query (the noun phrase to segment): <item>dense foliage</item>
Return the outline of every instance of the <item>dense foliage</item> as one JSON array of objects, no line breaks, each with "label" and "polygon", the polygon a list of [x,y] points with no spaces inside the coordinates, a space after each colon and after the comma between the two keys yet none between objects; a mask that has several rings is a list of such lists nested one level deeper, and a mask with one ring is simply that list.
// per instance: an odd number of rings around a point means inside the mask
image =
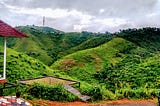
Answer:
[{"label": "dense foliage", "polygon": [[[107,95],[103,94],[102,95],[103,98],[117,99],[124,98],[151,98],[156,96],[160,85],[160,80],[159,59],[158,61],[159,55],[159,48],[160,46],[158,41],[160,36],[159,29],[155,28],[144,28],[140,29],[130,29],[124,30],[114,34],[110,41],[104,44],[94,48],[88,49],[71,54],[64,57],[52,65],[51,68],[60,70],[73,77],[76,77],[78,80],[86,82],[90,84],[84,86],[92,86],[101,85],[100,89],[105,88],[100,92],[109,92],[113,96],[111,97]],[[82,87],[82,88],[86,90],[87,94],[91,95],[88,90]]]},{"label": "dense foliage", "polygon": [[[28,56],[26,54],[20,53],[17,52],[11,49],[7,49],[7,59],[6,70],[7,80],[10,82],[16,82],[16,80],[24,79],[28,78],[32,78],[41,76],[45,75],[49,75],[53,73],[53,70],[49,69],[49,67],[45,65],[41,62],[38,60]],[[0,69],[1,67],[0,75],[2,75],[3,61],[3,54],[1,54],[0,57]],[[2,49],[1,50],[2,52]]]},{"label": "dense foliage", "polygon": [[[50,65],[58,59],[68,54],[72,53],[76,51],[81,50],[88,48],[91,48],[97,46],[106,42],[105,40],[101,41],[100,39],[104,38],[105,39],[110,35],[111,35],[110,33],[106,33],[100,34],[102,33],[96,33],[88,32],[84,31],[80,33],[75,32],[69,33],[65,33],[61,31],[57,30],[47,27],[29,26],[21,26],[16,28],[18,29],[25,33],[30,37],[26,39],[17,39],[9,38],[8,41],[9,39],[8,47],[10,47],[16,50],[16,51],[23,52],[34,58],[38,59],[47,65]],[[95,42],[90,42],[89,44],[90,46],[84,47],[82,46],[89,42],[88,40],[94,38],[92,39],[97,38],[100,40],[91,40]],[[80,47],[76,47],[80,45],[83,45]],[[76,48],[77,49],[72,49],[72,48]]]},{"label": "dense foliage", "polygon": [[[81,88],[76,87],[84,94],[91,96],[93,100],[109,100],[127,98],[153,98],[157,96],[160,86],[160,59],[159,61],[160,53],[160,28],[150,28],[132,29],[122,30],[113,34],[107,33],[93,33],[84,31],[80,33],[77,32],[67,33],[50,28],[46,27],[28,26],[23,27],[18,27],[18,29],[26,33],[30,37],[26,39],[8,39],[8,46],[15,50],[8,49],[7,62],[7,77],[9,81],[14,82],[19,79],[23,79],[45,75],[55,75],[58,77],[73,79],[81,82]],[[40,85],[35,85],[30,91],[29,93],[36,97],[44,99],[49,99],[49,95],[53,98],[50,100],[60,100],[69,101],[76,100],[73,96],[69,96],[60,86],[55,87],[58,92],[60,90],[61,93],[52,93],[51,87]],[[67,97],[66,98],[60,97],[60,99],[55,99],[59,96],[53,96],[56,95]],[[1,63],[0,67],[2,68],[2,53],[1,56]],[[13,51],[16,50],[24,53],[20,53]],[[41,91],[42,93],[38,92]]]},{"label": "dense foliage", "polygon": [[151,52],[155,52],[160,50],[160,41],[159,43],[160,39],[160,28],[154,28],[146,27],[148,28],[135,29],[137,28],[133,29],[122,30],[118,33],[115,33],[116,36],[117,34],[117,36],[125,38],[125,39],[130,41],[137,45],[138,46],[143,47],[141,48],[145,48]]},{"label": "dense foliage", "polygon": [[45,85],[35,84],[29,88],[27,92],[28,93],[34,97],[42,99],[44,99],[58,101],[73,101],[78,100],[78,98],[72,94],[68,92],[64,89],[62,85],[49,86]]}]

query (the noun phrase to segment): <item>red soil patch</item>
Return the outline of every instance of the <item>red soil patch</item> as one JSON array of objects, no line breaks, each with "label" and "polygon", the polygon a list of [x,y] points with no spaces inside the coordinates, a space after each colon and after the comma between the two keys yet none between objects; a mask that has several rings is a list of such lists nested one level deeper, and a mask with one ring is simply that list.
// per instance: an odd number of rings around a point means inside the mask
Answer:
[{"label": "red soil patch", "polygon": [[73,59],[65,59],[65,60],[61,62],[61,66],[63,66],[65,68],[72,68],[75,64],[75,60]]},{"label": "red soil patch", "polygon": [[136,103],[136,106],[155,106],[157,102],[157,99],[141,100],[132,100],[125,99],[121,100],[107,101],[96,103],[86,103],[77,101],[75,102],[60,102],[45,100],[33,100],[29,102],[33,103],[33,105],[40,106],[113,106],[111,105],[116,106],[123,106],[124,103],[125,105],[126,106],[134,106]]},{"label": "red soil patch", "polygon": [[133,100],[124,99],[120,100],[108,101],[102,102],[103,105],[103,103],[106,104],[104,103],[109,104],[125,104],[130,103],[128,104],[133,103],[137,103],[141,104],[146,103],[146,104],[153,103],[157,103],[157,99],[153,99],[143,100]]}]

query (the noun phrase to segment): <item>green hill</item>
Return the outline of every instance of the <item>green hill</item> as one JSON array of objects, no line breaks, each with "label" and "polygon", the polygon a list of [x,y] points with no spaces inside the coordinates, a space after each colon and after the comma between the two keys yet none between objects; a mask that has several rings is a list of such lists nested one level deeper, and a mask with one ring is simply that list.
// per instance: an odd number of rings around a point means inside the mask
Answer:
[{"label": "green hill", "polygon": [[14,78],[17,79],[21,79],[35,77],[45,75],[54,75],[66,78],[74,79],[81,82],[81,87],[77,88],[84,94],[91,96],[95,100],[99,100],[129,98],[153,98],[157,96],[158,90],[160,86],[160,69],[159,71],[160,64],[159,60],[160,52],[160,28],[152,28],[130,29],[120,31],[113,34],[103,33],[93,33],[84,31],[80,33],[76,32],[67,33],[50,28],[45,27],[31,26],[26,26],[24,27],[18,27],[18,29],[30,36],[26,39],[8,39],[8,46],[15,50],[8,49],[9,53],[7,57],[8,59],[7,63],[8,77],[10,81]]},{"label": "green hill", "polygon": [[123,30],[118,33],[114,34],[116,35],[132,42],[138,46],[143,47],[141,48],[145,48],[151,52],[155,52],[160,51],[160,28],[154,28],[146,27],[148,28],[135,29],[131,29]]},{"label": "green hill", "polygon": [[[41,62],[37,60],[22,53],[19,53],[11,49],[7,49],[7,65],[6,70],[7,70],[6,74],[7,76],[7,80],[10,82],[15,82],[17,80],[21,79],[32,78],[40,76],[52,74],[53,72],[52,70]],[[0,59],[1,74],[2,76],[3,62],[3,54],[1,54]]]},{"label": "green hill", "polygon": [[[50,76],[53,75],[59,77],[69,78],[69,79],[71,78],[67,75],[62,75],[58,73],[56,73],[56,70],[53,70],[51,69],[43,63],[37,59],[34,58],[27,55],[23,53],[16,52],[15,50],[7,48],[7,55],[6,72],[6,77],[9,83],[10,82],[14,82],[14,84],[17,80],[30,78],[34,78],[42,76],[46,76],[46,75]],[[3,67],[3,58],[2,47],[0,47],[0,52],[1,50],[0,57],[0,75],[3,75],[3,71],[2,73]]]},{"label": "green hill", "polygon": [[73,47],[68,50],[64,51],[66,52],[61,52],[59,55],[59,57],[62,57],[68,54],[74,53],[74,52],[87,49],[96,47],[105,43],[109,41],[112,37],[105,37],[99,36],[101,37],[97,37],[91,38],[83,42],[77,46]]},{"label": "green hill", "polygon": [[[49,51],[51,51],[50,47],[51,48],[52,48],[56,51],[57,51],[57,47],[54,46],[57,45],[58,40],[55,39],[59,39],[61,37],[61,33],[64,33],[62,32],[58,32],[56,29],[56,32],[53,28],[52,31],[50,27],[50,29],[45,27],[44,28],[40,27],[32,26],[28,27],[30,26],[26,26],[24,27],[18,27],[18,29],[19,29],[25,33],[30,37],[26,39],[16,39],[18,40],[14,42],[14,45],[12,42],[12,45],[9,43],[8,47],[11,47],[16,50],[20,52],[23,52],[29,55],[30,56],[31,56],[40,60],[44,62],[42,63],[48,64],[53,61],[52,57],[53,58]],[[12,39],[8,39],[10,40],[11,43],[12,41]],[[49,30],[46,30],[47,29]]]},{"label": "green hill", "polygon": [[[17,39],[9,38],[8,41],[8,47],[10,47],[14,49],[19,52],[23,52],[34,58],[38,59],[47,65],[50,65],[58,59],[70,53],[72,53],[76,50],[70,50],[70,49],[80,45],[82,45],[82,43],[86,42],[90,39],[94,38],[96,39],[97,37],[102,39],[103,38],[107,38],[110,33],[99,34],[97,33],[85,32],[85,31],[80,33],[74,32],[70,33],[66,33],[52,28],[47,27],[31,26],[21,26],[16,28],[18,29],[25,33],[30,37],[26,39]],[[80,50],[88,48],[92,48],[93,46],[97,46],[106,41],[102,40],[104,41],[98,40],[100,41],[96,40],[96,42],[93,39],[92,41],[96,44],[91,44],[92,42],[90,41],[90,45],[92,46],[85,47],[81,47]],[[78,48],[77,50],[79,50]]]},{"label": "green hill", "polygon": [[[123,60],[126,56],[126,54],[125,53],[135,49],[141,49],[138,51],[146,51],[141,48],[136,47],[134,44],[124,39],[120,38],[115,38],[110,41],[104,44],[97,47],[80,51],[74,53],[66,56],[61,59],[53,64],[51,67],[51,68],[60,70],[65,72],[69,75],[74,77],[78,77],[78,79],[85,80],[83,81],[90,80],[89,78],[96,79],[92,76],[106,67],[114,66]],[[95,83],[94,81],[93,83]]]},{"label": "green hill", "polygon": [[[51,67],[52,69],[56,69],[60,70],[60,74],[62,72],[77,79],[82,82],[86,82],[87,83],[93,87],[92,89],[96,89],[98,88],[94,88],[95,85],[98,85],[100,90],[101,95],[107,98],[113,99],[122,98],[151,98],[156,96],[160,85],[160,79],[159,74],[160,76],[159,64],[158,60],[154,59],[160,57],[158,56],[160,55],[155,52],[151,52],[148,48],[153,45],[147,45],[149,46],[143,48],[135,43],[124,39],[116,37],[117,38],[114,38],[110,41],[104,44],[97,47],[80,51],[74,53],[66,56],[54,63]],[[103,93],[108,91],[109,95],[104,94]],[[92,95],[90,91],[88,94]],[[88,91],[83,91],[86,92]]]}]

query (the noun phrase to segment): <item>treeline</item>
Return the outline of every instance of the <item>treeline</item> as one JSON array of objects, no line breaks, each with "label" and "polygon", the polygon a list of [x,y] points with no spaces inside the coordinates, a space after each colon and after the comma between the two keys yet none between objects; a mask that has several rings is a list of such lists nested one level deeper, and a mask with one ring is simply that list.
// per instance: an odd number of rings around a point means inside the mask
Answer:
[{"label": "treeline", "polygon": [[120,30],[120,32],[113,33],[118,37],[121,37],[126,39],[132,42],[138,46],[143,47],[141,48],[145,48],[150,51],[153,52],[159,51],[160,50],[159,46],[160,48],[160,28],[157,28],[148,27],[144,28],[136,29],[137,28],[132,29]]}]

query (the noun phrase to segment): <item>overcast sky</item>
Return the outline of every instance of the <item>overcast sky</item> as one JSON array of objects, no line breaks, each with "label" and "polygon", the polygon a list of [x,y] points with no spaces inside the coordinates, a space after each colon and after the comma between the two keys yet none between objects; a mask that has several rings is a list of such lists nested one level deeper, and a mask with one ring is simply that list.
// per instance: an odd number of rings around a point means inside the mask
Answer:
[{"label": "overcast sky", "polygon": [[44,15],[45,17],[45,26],[53,27],[53,28],[67,32],[76,31],[80,31],[103,32],[107,32],[105,31],[113,32],[117,31],[120,29],[132,28],[147,27],[160,27],[160,0],[0,0],[0,19],[4,21],[13,26],[26,25],[35,25],[42,26],[43,18]]}]

